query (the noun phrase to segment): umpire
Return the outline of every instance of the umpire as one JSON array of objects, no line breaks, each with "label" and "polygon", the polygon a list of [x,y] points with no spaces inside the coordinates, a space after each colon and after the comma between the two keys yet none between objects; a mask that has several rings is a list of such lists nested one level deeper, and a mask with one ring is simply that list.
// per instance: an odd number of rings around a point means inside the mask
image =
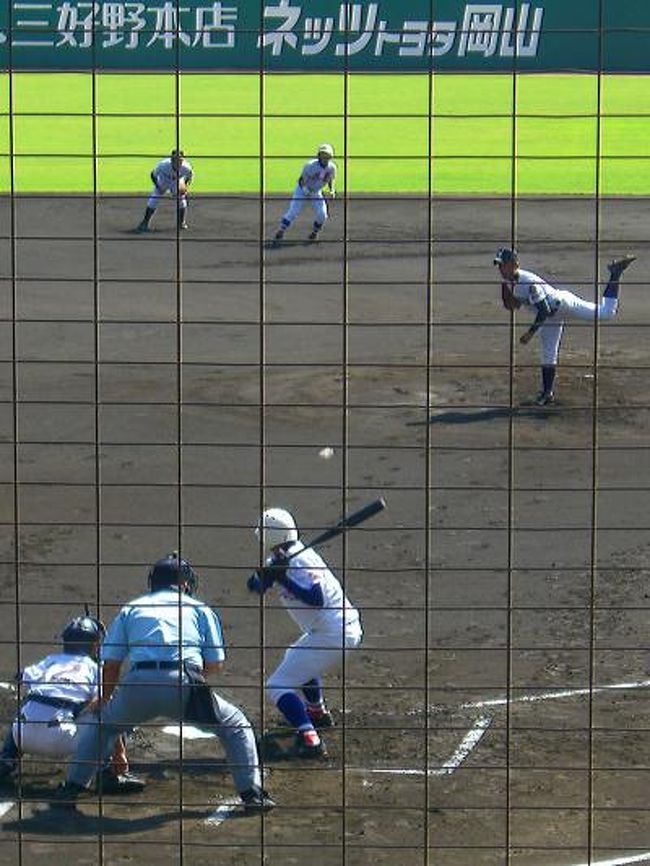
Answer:
[{"label": "umpire", "polygon": [[[64,782],[58,790],[53,805],[75,810],[77,797],[87,789],[96,772],[97,766],[107,759],[118,736],[138,725],[160,717],[200,724],[204,728],[212,728],[223,744],[232,776],[246,812],[257,813],[271,809],[276,805],[262,788],[256,740],[252,726],[239,708],[227,702],[206,684],[206,680],[222,668],[225,657],[220,620],[207,604],[192,598],[198,584],[197,576],[188,562],[173,553],[153,564],[148,576],[149,592],[127,603],[110,625],[101,650],[104,664],[100,714],[80,732],[78,743]],[[120,671],[124,661],[129,664],[126,672],[120,679]]]}]

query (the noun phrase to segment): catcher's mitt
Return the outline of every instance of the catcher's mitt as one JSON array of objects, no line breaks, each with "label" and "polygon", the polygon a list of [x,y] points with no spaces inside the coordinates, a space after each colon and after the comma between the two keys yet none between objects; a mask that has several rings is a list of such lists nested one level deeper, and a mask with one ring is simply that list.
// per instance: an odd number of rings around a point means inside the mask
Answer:
[{"label": "catcher's mitt", "polygon": [[501,285],[501,293],[503,305],[508,311],[515,311],[521,307],[521,303],[514,295],[510,283],[504,281]]}]

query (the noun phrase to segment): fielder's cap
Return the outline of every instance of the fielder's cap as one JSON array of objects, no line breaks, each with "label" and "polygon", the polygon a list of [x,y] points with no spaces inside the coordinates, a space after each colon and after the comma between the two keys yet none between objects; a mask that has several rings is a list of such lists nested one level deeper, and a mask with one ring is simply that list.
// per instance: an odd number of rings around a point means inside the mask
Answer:
[{"label": "fielder's cap", "polygon": [[171,151],[171,156],[174,157],[179,157],[183,158],[185,155],[183,150],[175,149]]},{"label": "fielder's cap", "polygon": [[502,247],[497,250],[493,262],[496,266],[496,264],[511,262],[518,263],[519,259],[517,249]]},{"label": "fielder's cap", "polygon": [[335,156],[334,155],[334,151],[333,146],[327,143],[319,144],[318,150],[318,154],[324,153],[331,157]]}]

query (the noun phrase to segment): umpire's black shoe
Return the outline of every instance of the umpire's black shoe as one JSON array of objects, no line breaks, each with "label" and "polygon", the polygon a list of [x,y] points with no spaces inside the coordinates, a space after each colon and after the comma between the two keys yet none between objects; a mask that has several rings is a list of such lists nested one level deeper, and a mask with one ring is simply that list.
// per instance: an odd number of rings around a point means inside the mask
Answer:
[{"label": "umpire's black shoe", "polygon": [[146,782],[142,779],[129,772],[115,775],[109,767],[97,775],[97,792],[104,794],[124,794],[141,792],[146,786]]},{"label": "umpire's black shoe", "polygon": [[269,811],[276,807],[275,802],[264,789],[255,787],[243,792],[240,795],[244,809],[247,814],[255,814]]},{"label": "umpire's black shoe", "polygon": [[6,783],[13,780],[16,769],[15,763],[12,761],[4,760],[0,760],[0,783]]},{"label": "umpire's black shoe", "polygon": [[49,802],[50,808],[63,811],[72,812],[77,812],[77,800],[80,795],[86,792],[85,788],[72,782],[67,781],[61,783],[56,790],[54,796]]}]

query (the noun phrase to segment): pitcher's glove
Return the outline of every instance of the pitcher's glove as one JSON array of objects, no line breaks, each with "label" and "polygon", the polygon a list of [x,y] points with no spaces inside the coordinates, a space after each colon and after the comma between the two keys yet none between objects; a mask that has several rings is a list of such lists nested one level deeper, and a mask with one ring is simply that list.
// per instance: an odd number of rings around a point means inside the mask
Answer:
[{"label": "pitcher's glove", "polygon": [[508,310],[512,312],[520,308],[522,303],[514,296],[510,282],[503,281],[501,285],[501,290],[503,306]]}]

